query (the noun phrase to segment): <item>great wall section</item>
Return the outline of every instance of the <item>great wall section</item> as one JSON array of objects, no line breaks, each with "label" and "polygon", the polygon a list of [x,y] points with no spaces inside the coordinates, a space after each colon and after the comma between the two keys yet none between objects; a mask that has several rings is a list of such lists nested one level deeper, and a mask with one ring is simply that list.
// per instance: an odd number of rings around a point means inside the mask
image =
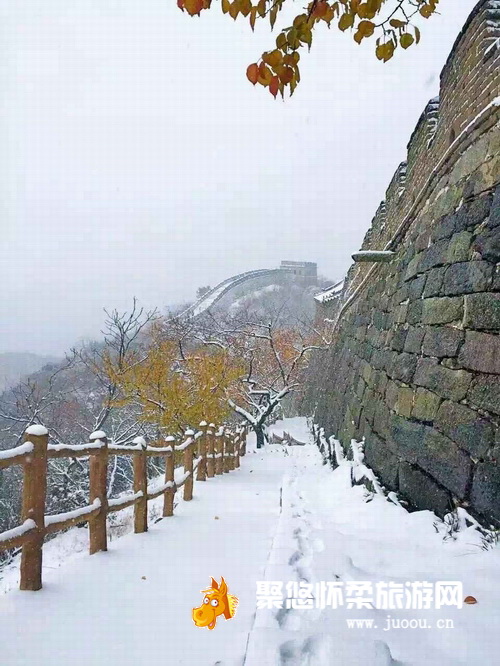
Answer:
[{"label": "great wall section", "polygon": [[317,352],[311,365],[302,409],[330,436],[336,436],[347,450],[351,439],[365,440],[365,457],[388,489],[395,490],[415,508],[435,510],[441,516],[456,506],[463,506],[486,522],[500,523],[500,25],[500,0],[482,0],[474,9],[457,40],[441,74],[440,96],[429,101],[409,141],[407,161],[398,167],[363,242],[362,250],[395,252],[391,263],[354,263],[344,284],[318,299],[318,319],[329,327],[333,342],[327,352]]},{"label": "great wall section", "polygon": [[262,289],[271,285],[281,285],[292,282],[297,282],[307,286],[317,285],[317,265],[313,262],[288,261],[283,260],[279,268],[269,269],[258,269],[241,273],[226,279],[207,292],[185,310],[180,316],[195,318],[209,312],[216,306],[225,308],[231,301],[243,296],[252,290]]}]

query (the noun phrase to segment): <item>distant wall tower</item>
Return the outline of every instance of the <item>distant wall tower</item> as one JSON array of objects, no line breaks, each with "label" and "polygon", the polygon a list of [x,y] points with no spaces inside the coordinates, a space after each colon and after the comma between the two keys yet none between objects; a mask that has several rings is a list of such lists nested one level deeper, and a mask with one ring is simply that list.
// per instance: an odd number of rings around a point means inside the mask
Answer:
[{"label": "distant wall tower", "polygon": [[293,274],[299,280],[305,284],[310,285],[317,285],[317,264],[313,262],[302,262],[281,260],[280,269]]}]

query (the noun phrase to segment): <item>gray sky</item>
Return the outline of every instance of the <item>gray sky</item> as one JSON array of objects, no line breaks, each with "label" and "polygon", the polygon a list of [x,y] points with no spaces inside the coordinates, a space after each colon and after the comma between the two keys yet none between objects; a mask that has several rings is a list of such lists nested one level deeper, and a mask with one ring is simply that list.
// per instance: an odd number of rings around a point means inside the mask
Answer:
[{"label": "gray sky", "polygon": [[438,92],[439,72],[475,0],[442,0],[440,16],[421,21],[422,41],[383,66],[373,57],[373,43],[356,45],[351,36],[323,26],[317,28],[311,53],[301,55],[301,82],[293,98],[275,101],[260,85],[254,89],[245,78],[246,66],[274,45],[275,34],[264,24],[253,35],[246,20],[223,17],[217,2],[198,19],[179,11],[174,0],[0,0],[0,155],[0,203],[3,220],[0,279],[3,326],[0,331],[0,350],[60,354],[80,338],[98,335],[103,320],[102,307],[126,309],[135,294],[144,306],[162,306],[191,299],[198,285],[214,284],[240,271],[277,266],[281,259],[317,261],[321,272],[337,280],[347,270],[398,163],[405,159],[406,145],[425,103]]}]

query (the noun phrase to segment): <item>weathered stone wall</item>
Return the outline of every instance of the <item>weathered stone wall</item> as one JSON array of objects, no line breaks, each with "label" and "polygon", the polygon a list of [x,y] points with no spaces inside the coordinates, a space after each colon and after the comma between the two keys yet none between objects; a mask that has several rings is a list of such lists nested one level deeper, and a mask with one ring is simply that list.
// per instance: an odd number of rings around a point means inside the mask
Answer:
[{"label": "weathered stone wall", "polygon": [[364,437],[366,458],[388,488],[396,490],[417,508],[430,508],[441,514],[460,504],[485,520],[500,521],[500,46],[500,1],[484,0],[478,4],[461,33],[441,75],[440,96],[428,104],[408,145],[408,162],[399,166],[363,244],[363,249],[391,249],[397,254],[390,264],[361,264],[351,267],[341,305],[334,306],[339,317],[330,351],[318,353],[312,363],[305,406],[328,435],[336,435],[344,445]]}]

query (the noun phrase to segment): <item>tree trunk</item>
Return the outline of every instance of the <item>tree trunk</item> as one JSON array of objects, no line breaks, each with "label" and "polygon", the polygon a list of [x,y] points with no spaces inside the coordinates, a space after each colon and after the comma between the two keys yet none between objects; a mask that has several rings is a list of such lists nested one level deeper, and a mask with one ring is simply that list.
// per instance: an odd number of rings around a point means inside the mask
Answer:
[{"label": "tree trunk", "polygon": [[257,442],[257,448],[259,449],[263,447],[265,443],[265,439],[264,432],[262,426],[258,425],[253,427],[256,434]]}]

